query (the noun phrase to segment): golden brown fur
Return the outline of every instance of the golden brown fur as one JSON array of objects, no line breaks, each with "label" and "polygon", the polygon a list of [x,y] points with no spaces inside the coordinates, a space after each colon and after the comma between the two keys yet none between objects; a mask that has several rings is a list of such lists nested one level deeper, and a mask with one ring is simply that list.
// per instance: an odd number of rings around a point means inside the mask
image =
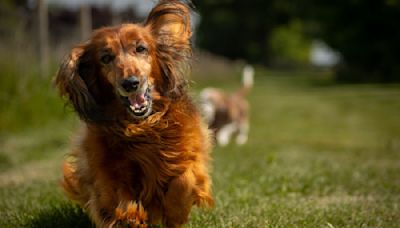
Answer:
[{"label": "golden brown fur", "polygon": [[[115,27],[104,28],[95,32],[89,41],[74,48],[61,65],[55,82],[62,96],[68,99],[83,122],[81,131],[76,138],[71,156],[64,164],[64,176],[62,185],[69,198],[76,201],[87,210],[91,218],[98,227],[111,227],[125,225],[132,227],[144,227],[148,224],[162,223],[167,227],[178,227],[187,222],[192,205],[205,206],[214,206],[211,194],[211,183],[208,172],[209,154],[210,147],[208,130],[186,91],[186,81],[183,74],[190,56],[190,24],[188,7],[179,1],[169,1],[163,0],[153,9],[144,25],[127,24]],[[140,82],[140,89],[134,93],[120,92],[120,83],[130,77],[133,74]],[[145,106],[149,112],[139,117],[130,112],[133,104]],[[130,101],[144,96],[152,104],[147,108],[142,101]],[[127,107],[121,99],[130,100]]]}]

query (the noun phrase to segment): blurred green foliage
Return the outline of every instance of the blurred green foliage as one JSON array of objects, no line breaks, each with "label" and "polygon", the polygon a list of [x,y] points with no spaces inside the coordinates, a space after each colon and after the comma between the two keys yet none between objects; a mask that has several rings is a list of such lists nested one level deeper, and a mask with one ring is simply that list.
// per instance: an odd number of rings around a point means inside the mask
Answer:
[{"label": "blurred green foliage", "polygon": [[270,41],[271,53],[273,56],[273,60],[274,65],[287,67],[306,66],[309,64],[311,43],[309,37],[306,37],[305,33],[305,29],[302,21],[296,19],[291,21],[286,25],[281,26],[274,29],[271,35]]},{"label": "blurred green foliage", "polygon": [[197,42],[200,47],[208,50],[214,53],[222,55],[232,59],[236,59],[243,58],[253,63],[263,63],[265,64],[270,62],[271,53],[270,38],[275,28],[280,25],[284,25],[288,23],[293,10],[288,2],[275,0],[273,1],[255,0],[251,1],[231,0],[215,1],[217,0],[204,0],[200,1],[195,1],[195,5],[197,6],[201,16],[201,21],[198,30]]},{"label": "blurred green foliage", "polygon": [[61,99],[60,99],[52,85],[52,81],[51,77],[43,77],[40,73],[36,62],[29,58],[29,53],[26,53],[27,56],[22,58],[11,55],[7,56],[3,53],[0,60],[0,134],[15,132],[29,128],[42,126],[55,121],[62,121],[72,116],[68,115],[70,109],[66,108]]},{"label": "blurred green foliage", "polygon": [[337,71],[337,79],[347,81],[368,81],[387,82],[400,81],[400,31],[398,22],[400,21],[400,1],[395,0],[377,1],[348,1],[344,0],[338,1],[322,1],[313,0],[304,2],[306,9],[304,17],[312,22],[315,26],[313,32],[314,35],[320,37],[332,47],[340,52],[342,56],[342,62]]},{"label": "blurred green foliage", "polygon": [[306,53],[311,39],[321,39],[341,54],[341,62],[336,68],[336,79],[340,81],[360,82],[364,81],[383,82],[391,82],[400,81],[400,31],[398,23],[400,19],[400,1],[396,0],[376,1],[371,0],[363,1],[350,1],[346,0],[334,1],[302,0],[293,1],[283,0],[273,0],[269,1],[259,0],[225,0],[221,1],[210,0],[195,1],[201,16],[197,42],[200,47],[209,50],[214,53],[234,59],[244,59],[252,63],[260,63],[271,66],[277,63],[293,63],[301,65],[307,60]]},{"label": "blurred green foliage", "polygon": [[[52,84],[52,75],[56,70],[56,64],[54,64],[57,58],[52,58],[53,64],[49,66],[51,74],[48,76],[41,75],[39,67],[39,57],[37,39],[29,28],[27,28],[27,18],[23,6],[27,3],[22,0],[14,1],[0,1],[0,109],[0,140],[5,136],[12,133],[20,132],[73,118],[72,117],[70,109],[66,108],[63,101],[58,96],[55,89]],[[0,157],[0,163],[4,159]]]},{"label": "blurred green foliage", "polygon": [[0,1],[0,37],[2,42],[3,42],[8,39],[12,39],[16,33],[21,32],[19,31],[20,27],[17,25],[21,23],[22,23],[21,16],[20,12],[18,12],[18,8],[16,6],[16,1],[10,0],[4,0]]}]

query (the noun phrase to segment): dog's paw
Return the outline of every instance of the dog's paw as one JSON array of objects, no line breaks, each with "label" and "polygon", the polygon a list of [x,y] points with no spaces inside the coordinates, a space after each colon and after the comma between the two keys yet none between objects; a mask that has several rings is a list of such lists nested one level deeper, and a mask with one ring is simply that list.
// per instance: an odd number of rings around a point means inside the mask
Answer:
[{"label": "dog's paw", "polygon": [[135,202],[129,202],[126,209],[126,218],[130,227],[138,227],[142,228],[147,227],[146,221],[147,219],[147,214],[144,208],[140,202],[138,204]]},{"label": "dog's paw", "polygon": [[131,202],[130,201],[127,205],[123,206],[121,205],[115,209],[115,220],[110,227],[115,228],[144,228],[148,227],[147,222],[146,224],[147,218],[147,213],[141,203]]},{"label": "dog's paw", "polygon": [[236,139],[236,144],[242,146],[240,145],[244,145],[247,141],[248,139],[247,135],[241,134],[239,134]]}]

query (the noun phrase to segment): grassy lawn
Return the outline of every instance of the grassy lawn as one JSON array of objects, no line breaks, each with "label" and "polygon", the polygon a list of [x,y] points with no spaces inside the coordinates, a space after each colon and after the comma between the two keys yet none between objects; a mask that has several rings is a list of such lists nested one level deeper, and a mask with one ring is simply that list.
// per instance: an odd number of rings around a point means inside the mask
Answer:
[{"label": "grassy lawn", "polygon": [[[323,75],[310,76],[306,73],[299,73],[294,77],[282,73],[258,71],[255,86],[249,98],[252,110],[249,143],[241,147],[230,145],[224,148],[216,148],[213,152],[213,177],[216,208],[212,211],[195,209],[187,227],[400,227],[400,86],[366,85],[335,85],[320,79]],[[61,162],[67,150],[69,138],[78,125],[67,109],[65,118],[60,117],[41,125],[36,123],[33,127],[18,128],[10,133],[4,128],[0,133],[0,227],[88,227],[90,223],[84,213],[65,198],[58,186],[58,179],[61,174]],[[195,90],[210,84],[232,90],[238,86],[240,80],[237,76],[229,82],[216,80],[207,83],[201,82],[195,85]],[[45,110],[39,110],[39,114],[46,116]],[[13,116],[7,114],[11,121]],[[56,104],[61,109],[62,105]]]}]

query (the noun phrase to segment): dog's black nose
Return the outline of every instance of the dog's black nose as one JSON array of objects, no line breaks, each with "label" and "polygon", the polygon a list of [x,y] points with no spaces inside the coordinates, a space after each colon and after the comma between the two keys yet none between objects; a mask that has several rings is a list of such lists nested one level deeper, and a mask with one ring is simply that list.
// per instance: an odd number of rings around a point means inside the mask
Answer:
[{"label": "dog's black nose", "polygon": [[134,76],[130,76],[129,78],[122,80],[121,85],[123,89],[127,92],[133,92],[137,90],[139,85],[139,80],[138,78]]}]

